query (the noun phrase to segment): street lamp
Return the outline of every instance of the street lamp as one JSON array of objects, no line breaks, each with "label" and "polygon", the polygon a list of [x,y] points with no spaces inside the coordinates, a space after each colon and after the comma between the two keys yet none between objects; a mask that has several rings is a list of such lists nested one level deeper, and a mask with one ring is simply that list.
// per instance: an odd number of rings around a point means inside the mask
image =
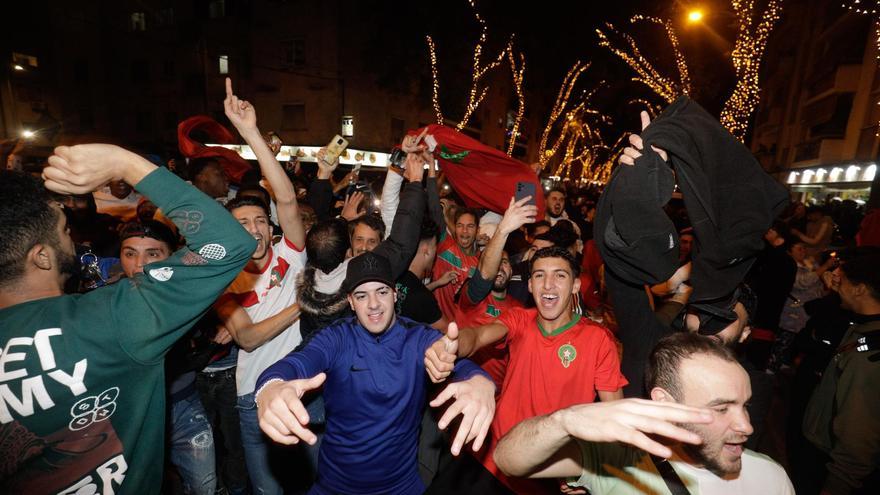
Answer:
[{"label": "street lamp", "polygon": [[22,137],[26,139],[31,139],[35,137],[36,136],[36,132],[28,129],[26,129],[22,131]]},{"label": "street lamp", "polygon": [[693,10],[689,12],[688,12],[687,16],[688,22],[692,23],[696,23],[701,21],[702,20],[704,15],[702,11],[700,10]]},{"label": "street lamp", "polygon": [[23,71],[25,70],[23,66],[19,64],[15,64],[14,63],[13,68],[15,71]]}]

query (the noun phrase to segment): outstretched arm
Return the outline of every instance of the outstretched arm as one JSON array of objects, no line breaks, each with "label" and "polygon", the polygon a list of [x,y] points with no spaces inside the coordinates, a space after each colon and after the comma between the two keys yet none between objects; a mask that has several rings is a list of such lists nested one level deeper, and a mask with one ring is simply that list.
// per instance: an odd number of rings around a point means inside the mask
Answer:
[{"label": "outstretched arm", "polygon": [[523,476],[543,478],[555,478],[580,476],[585,465],[591,464],[596,460],[584,459],[575,439],[590,442],[623,442],[660,457],[668,458],[671,454],[670,448],[652,439],[647,435],[658,435],[681,442],[699,444],[701,440],[698,435],[676,425],[683,423],[708,423],[712,421],[712,411],[672,403],[637,399],[626,399],[612,402],[578,405],[557,411],[549,415],[532,418],[519,423],[501,439],[494,453],[495,462],[504,473],[513,476]]},{"label": "outstretched arm", "polygon": [[478,327],[460,329],[453,321],[448,325],[446,335],[436,341],[426,350],[424,363],[432,381],[436,383],[444,381],[452,373],[457,357],[467,357],[473,354],[477,349],[496,342],[504,338],[508,332],[507,327],[499,321]]},{"label": "outstretched arm", "polygon": [[263,176],[268,182],[274,194],[277,208],[279,223],[285,237],[300,249],[305,245],[305,231],[299,213],[295,189],[289,179],[262,136],[257,126],[256,112],[254,106],[247,101],[238,99],[232,91],[232,84],[230,78],[226,78],[226,98],[224,102],[225,114],[251,148],[256,156]]}]

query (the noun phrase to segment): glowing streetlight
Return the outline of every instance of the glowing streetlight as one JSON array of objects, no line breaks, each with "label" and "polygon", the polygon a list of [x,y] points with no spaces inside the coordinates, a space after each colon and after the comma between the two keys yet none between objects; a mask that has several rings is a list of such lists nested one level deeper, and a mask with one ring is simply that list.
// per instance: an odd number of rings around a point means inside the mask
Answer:
[{"label": "glowing streetlight", "polygon": [[28,129],[26,129],[22,131],[22,137],[26,139],[31,139],[35,137],[36,136],[36,132]]},{"label": "glowing streetlight", "polygon": [[15,71],[23,71],[25,70],[23,66],[19,64],[15,64],[14,63],[13,68]]},{"label": "glowing streetlight", "polygon": [[688,13],[687,18],[689,23],[695,23],[699,22],[703,19],[704,13],[700,10],[693,10],[689,12]]}]

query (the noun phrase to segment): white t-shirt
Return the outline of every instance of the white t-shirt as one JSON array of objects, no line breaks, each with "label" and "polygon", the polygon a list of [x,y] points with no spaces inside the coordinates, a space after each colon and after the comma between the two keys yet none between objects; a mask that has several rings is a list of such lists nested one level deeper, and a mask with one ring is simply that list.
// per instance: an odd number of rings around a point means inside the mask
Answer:
[{"label": "white t-shirt", "polygon": [[[584,468],[580,478],[568,485],[587,487],[592,495],[670,494],[668,487],[656,468],[650,456],[642,451],[622,444],[579,442],[582,450]],[[724,479],[705,469],[692,466],[674,455],[669,461],[691,495],[732,495],[751,494],[774,495],[796,495],[793,487],[784,469],[769,457],[746,449],[742,456],[742,468],[739,476],[733,479]]]},{"label": "white t-shirt", "polygon": [[[306,255],[303,249],[299,249],[288,240],[284,238],[269,249],[269,261],[261,273],[255,273],[245,270],[240,273],[226,291],[248,314],[252,321],[256,323],[275,315],[296,301],[295,279],[306,263]],[[293,350],[302,340],[298,319],[293,324],[270,340],[251,352],[239,350],[236,373],[237,395],[242,396],[254,392],[256,381],[263,371]]]}]

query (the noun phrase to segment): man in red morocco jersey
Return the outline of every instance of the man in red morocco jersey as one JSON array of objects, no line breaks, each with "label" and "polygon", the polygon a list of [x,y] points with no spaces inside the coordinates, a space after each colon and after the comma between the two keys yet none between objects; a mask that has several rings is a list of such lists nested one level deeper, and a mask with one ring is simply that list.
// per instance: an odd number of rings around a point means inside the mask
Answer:
[{"label": "man in red morocco jersey", "polygon": [[450,283],[437,289],[433,292],[443,314],[450,322],[454,319],[455,311],[455,295],[460,289],[465,280],[473,276],[479,261],[479,252],[476,245],[477,215],[474,211],[466,208],[457,208],[454,217],[455,231],[451,236],[443,232],[437,250],[437,254],[432,273],[433,280],[438,280],[448,272],[455,272],[458,276]]},{"label": "man in red morocco jersey", "polygon": [[[521,308],[523,304],[511,297],[507,297],[507,288],[512,271],[508,256],[503,249],[509,235],[520,228],[523,224],[534,222],[537,208],[534,204],[528,204],[532,197],[527,197],[515,202],[512,197],[510,204],[499,224],[495,234],[488,243],[481,256],[477,269],[472,277],[466,281],[459,293],[455,314],[455,320],[460,327],[467,328],[493,323],[503,312],[513,308]],[[507,363],[507,346],[503,341],[495,345],[482,348],[471,359],[489,373],[500,391]]]},{"label": "man in red morocco jersey", "polygon": [[[454,323],[450,325],[446,335],[426,351],[426,365],[433,381],[443,381],[452,369],[456,358],[470,356],[478,349],[505,339],[509,350],[509,361],[493,420],[490,453],[498,439],[520,421],[576,404],[594,402],[597,395],[602,402],[623,398],[622,387],[628,383],[621,373],[617,348],[612,336],[608,330],[572,312],[571,299],[579,289],[578,266],[573,257],[564,249],[552,247],[537,251],[531,261],[529,288],[538,307],[531,309],[513,309],[506,312],[494,323],[474,328],[459,329]],[[535,490],[541,487],[519,487],[518,482],[505,479],[495,466],[490,455],[483,460],[488,470],[510,485],[517,484],[516,490]]]}]

